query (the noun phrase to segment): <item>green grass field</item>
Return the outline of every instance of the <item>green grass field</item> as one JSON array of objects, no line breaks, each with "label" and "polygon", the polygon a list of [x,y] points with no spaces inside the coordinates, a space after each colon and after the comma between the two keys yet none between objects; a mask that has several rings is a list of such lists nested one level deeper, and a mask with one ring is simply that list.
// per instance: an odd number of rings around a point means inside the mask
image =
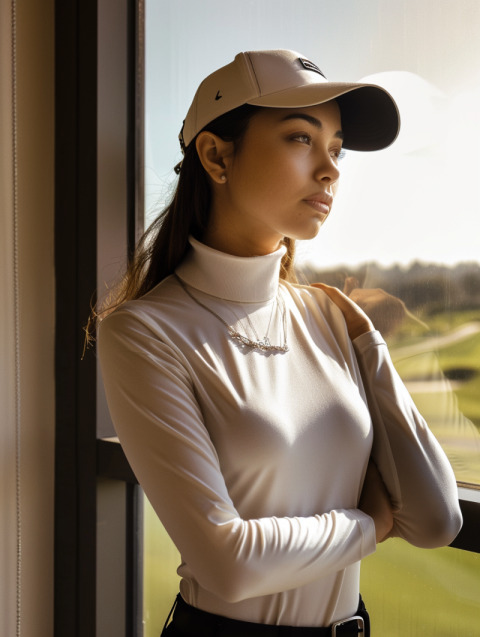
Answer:
[{"label": "green grass field", "polygon": [[175,573],[180,563],[180,555],[165,530],[147,499],[145,497],[144,537],[144,637],[159,637],[165,621],[179,589],[180,577]]},{"label": "green grass field", "polygon": [[363,560],[361,572],[361,592],[372,619],[372,637],[455,637],[478,636],[480,632],[478,624],[480,617],[480,555],[451,548],[429,550],[416,548],[399,539],[392,539],[378,545],[376,553]]},{"label": "green grass field", "polygon": [[[417,549],[397,538],[378,545],[376,553],[365,559],[362,564],[361,591],[372,618],[372,637],[463,637],[480,635],[480,555],[450,548],[430,550]],[[420,411],[446,451],[459,481],[480,483],[480,454],[478,450],[480,416],[480,331],[435,348],[433,338],[448,335],[465,324],[480,321],[480,311],[434,316],[428,319],[429,334],[416,326],[389,340],[389,347],[398,372],[407,385]],[[175,571],[180,563],[180,556],[147,500],[145,510],[144,575],[144,607],[145,637],[158,637],[178,590],[180,580]],[[445,382],[444,374],[450,374],[452,369],[473,369],[477,373],[465,382]],[[407,347],[418,348],[409,351]]]}]

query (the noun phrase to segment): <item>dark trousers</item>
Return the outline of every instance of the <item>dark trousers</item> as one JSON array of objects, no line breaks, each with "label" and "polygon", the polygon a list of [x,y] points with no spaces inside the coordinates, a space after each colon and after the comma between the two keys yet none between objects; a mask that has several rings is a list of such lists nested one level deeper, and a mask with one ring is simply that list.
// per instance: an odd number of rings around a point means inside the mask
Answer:
[{"label": "dark trousers", "polygon": [[[314,637],[313,632],[317,635],[331,634],[329,628],[314,629],[316,628],[298,629],[286,627],[266,626],[253,623],[249,627],[248,622],[229,620],[222,621],[222,618],[207,612],[194,609],[183,600],[179,593],[169,616],[174,612],[172,621],[162,632],[160,637],[247,637],[260,634],[264,637],[281,637],[295,634],[297,630],[304,637]],[[358,608],[356,614],[363,618],[365,627],[365,633],[357,633],[356,628],[346,632],[340,630],[339,635],[352,636],[370,637],[370,622],[368,613],[360,595]],[[356,627],[356,622],[352,623]]]}]

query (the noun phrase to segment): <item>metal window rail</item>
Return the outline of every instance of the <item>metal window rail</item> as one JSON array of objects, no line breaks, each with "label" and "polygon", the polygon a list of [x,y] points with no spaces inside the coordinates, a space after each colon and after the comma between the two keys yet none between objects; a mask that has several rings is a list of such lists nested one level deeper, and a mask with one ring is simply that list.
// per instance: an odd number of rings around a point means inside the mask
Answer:
[{"label": "metal window rail", "polygon": [[[480,485],[476,485],[458,482],[460,507],[463,515],[463,526],[459,534],[449,546],[472,552],[480,553]],[[97,475],[119,480],[132,484],[139,484],[130,466],[117,437],[97,440]]]}]

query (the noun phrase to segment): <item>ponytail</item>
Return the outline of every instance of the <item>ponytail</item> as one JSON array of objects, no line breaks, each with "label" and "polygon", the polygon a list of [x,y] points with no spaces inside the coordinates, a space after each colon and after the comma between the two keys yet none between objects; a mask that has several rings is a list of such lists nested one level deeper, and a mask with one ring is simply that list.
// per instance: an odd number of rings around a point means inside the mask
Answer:
[{"label": "ponytail", "polygon": [[[179,178],[172,199],[149,227],[139,241],[121,279],[92,310],[86,328],[86,346],[90,345],[94,339],[96,330],[101,320],[112,311],[127,301],[141,298],[163,280],[174,272],[189,250],[188,236],[191,235],[200,241],[208,226],[211,203],[211,193],[206,173],[199,159],[194,138],[186,148],[179,174]],[[226,113],[208,124],[205,129],[217,135],[225,141],[233,141],[235,152],[239,151],[250,120],[261,107],[246,104]],[[296,282],[294,268],[295,240],[285,237],[282,241],[288,249],[281,261],[280,278]]]}]

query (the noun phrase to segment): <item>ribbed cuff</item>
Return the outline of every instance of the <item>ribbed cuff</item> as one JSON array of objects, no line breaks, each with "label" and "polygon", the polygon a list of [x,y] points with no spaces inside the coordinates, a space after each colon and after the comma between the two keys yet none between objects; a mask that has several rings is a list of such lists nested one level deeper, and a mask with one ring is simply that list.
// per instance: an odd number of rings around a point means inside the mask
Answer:
[{"label": "ribbed cuff", "polygon": [[361,553],[361,560],[376,551],[376,533],[374,520],[368,515],[359,509],[356,509],[351,511],[353,512],[360,525],[363,537]]},{"label": "ribbed cuff", "polygon": [[363,334],[354,339],[352,342],[356,353],[360,355],[368,349],[373,346],[377,346],[382,344],[386,344],[385,341],[378,330],[373,330],[375,331],[370,331]]}]

